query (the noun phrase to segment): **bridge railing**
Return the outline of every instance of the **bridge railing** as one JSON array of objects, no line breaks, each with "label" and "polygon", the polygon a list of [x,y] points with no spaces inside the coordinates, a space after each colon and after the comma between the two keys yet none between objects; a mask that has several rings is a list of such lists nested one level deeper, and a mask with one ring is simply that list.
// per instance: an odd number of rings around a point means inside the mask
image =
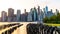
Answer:
[{"label": "bridge railing", "polygon": [[8,24],[2,25],[0,27],[0,34],[12,34],[10,33],[14,32],[14,30],[15,30],[24,24],[16,23],[10,23],[12,24]]},{"label": "bridge railing", "polygon": [[[55,27],[42,24],[38,24],[30,23],[31,24],[27,24],[26,28],[27,30],[27,34],[60,34],[60,28]],[[0,34],[11,34],[18,28],[24,24],[16,23],[10,23],[12,24],[8,24],[2,25],[0,27]]]},{"label": "bridge railing", "polygon": [[40,24],[29,24],[26,26],[27,30],[27,34],[60,34],[60,28],[55,27],[46,25]]}]

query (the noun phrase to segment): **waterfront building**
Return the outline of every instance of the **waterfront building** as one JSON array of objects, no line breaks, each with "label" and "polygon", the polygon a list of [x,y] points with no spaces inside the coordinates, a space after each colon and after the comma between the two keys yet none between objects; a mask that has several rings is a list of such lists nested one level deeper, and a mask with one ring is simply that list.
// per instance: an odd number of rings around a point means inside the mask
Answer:
[{"label": "waterfront building", "polygon": [[13,18],[14,14],[14,9],[10,8],[8,8],[8,22],[14,21],[13,20],[14,16]]},{"label": "waterfront building", "polygon": [[45,12],[45,8],[43,8],[44,16],[43,14],[44,19],[46,16]]},{"label": "waterfront building", "polygon": [[17,10],[16,21],[19,22],[21,17],[20,14],[21,16],[21,11],[19,10]]},{"label": "waterfront building", "polygon": [[2,19],[0,16],[0,21],[1,23]]},{"label": "waterfront building", "polygon": [[1,21],[3,22],[7,21],[7,12],[3,11],[1,13]]},{"label": "waterfront building", "polygon": [[42,8],[41,10],[39,5],[37,9],[38,13],[38,20],[41,24],[42,23],[43,19],[44,15],[43,17],[44,14],[42,10]]},{"label": "waterfront building", "polygon": [[33,21],[37,21],[38,20],[37,9],[34,7],[32,10],[32,19]]},{"label": "waterfront building", "polygon": [[27,21],[28,13],[27,11],[26,13],[26,9],[24,9],[24,13],[22,14],[21,15],[21,21],[26,22]]},{"label": "waterfront building", "polygon": [[27,23],[28,12],[27,13],[26,9],[24,9],[25,15],[25,20]]},{"label": "waterfront building", "polygon": [[21,14],[21,22],[25,22],[25,14]]},{"label": "waterfront building", "polygon": [[48,18],[49,18],[55,14],[52,12],[52,8],[50,12],[49,10],[46,15]]},{"label": "waterfront building", "polygon": [[40,23],[43,23],[44,14],[41,8],[40,10]]},{"label": "waterfront building", "polygon": [[44,19],[47,15],[48,11],[48,7],[47,5],[44,9],[43,7],[44,17]]},{"label": "waterfront building", "polygon": [[56,11],[55,15],[58,15],[59,11],[57,8]]},{"label": "waterfront building", "polygon": [[27,21],[32,21],[32,8],[28,14]]},{"label": "waterfront building", "polygon": [[38,13],[38,21],[40,21],[40,7],[39,5],[37,9]]},{"label": "waterfront building", "polygon": [[14,16],[13,21],[13,22],[17,22],[17,18],[15,17],[18,15],[14,14],[13,18]]},{"label": "waterfront building", "polygon": [[46,6],[45,9],[45,14],[47,14],[48,10],[48,6]]},{"label": "waterfront building", "polygon": [[39,5],[37,9],[38,15],[40,15],[40,7]]}]

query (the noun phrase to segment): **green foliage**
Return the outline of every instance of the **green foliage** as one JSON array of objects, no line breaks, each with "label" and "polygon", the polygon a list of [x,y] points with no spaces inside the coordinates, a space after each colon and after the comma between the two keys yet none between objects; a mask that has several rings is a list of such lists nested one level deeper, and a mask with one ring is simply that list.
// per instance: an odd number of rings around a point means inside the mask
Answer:
[{"label": "green foliage", "polygon": [[47,17],[46,16],[43,20],[44,23],[53,23],[60,24],[60,14],[56,14],[58,15],[54,15],[49,18]]}]

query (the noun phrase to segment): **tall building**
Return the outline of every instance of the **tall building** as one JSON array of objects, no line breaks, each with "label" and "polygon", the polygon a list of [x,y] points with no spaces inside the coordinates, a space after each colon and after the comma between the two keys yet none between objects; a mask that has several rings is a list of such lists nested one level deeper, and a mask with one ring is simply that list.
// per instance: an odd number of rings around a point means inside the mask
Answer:
[{"label": "tall building", "polygon": [[21,16],[21,11],[19,10],[17,10],[17,16],[16,14],[17,21],[18,23],[21,19],[19,18],[21,18],[20,14]]},{"label": "tall building", "polygon": [[8,22],[9,22],[13,21],[14,11],[14,9],[10,8],[8,10]]},{"label": "tall building", "polygon": [[60,10],[56,9],[56,13],[54,14],[58,15],[59,11]]},{"label": "tall building", "polygon": [[18,15],[14,14],[13,18],[14,16],[13,21],[13,22],[17,22],[17,17],[16,16]]},{"label": "tall building", "polygon": [[24,9],[25,15],[25,21],[27,21],[28,13],[26,10],[27,9]]},{"label": "tall building", "polygon": [[28,13],[28,11],[27,13],[25,8],[24,11],[26,13],[21,14],[21,21],[26,22],[27,21]]},{"label": "tall building", "polygon": [[24,11],[26,13],[27,13],[25,8]]},{"label": "tall building", "polygon": [[32,21],[32,8],[28,14],[27,21]]},{"label": "tall building", "polygon": [[46,6],[45,9],[45,14],[47,14],[48,10],[48,6]]},{"label": "tall building", "polygon": [[44,15],[44,19],[47,15],[48,11],[48,7],[46,6],[47,7],[43,8]]},{"label": "tall building", "polygon": [[49,19],[52,15],[53,16],[52,8],[51,10],[47,12],[47,16]]},{"label": "tall building", "polygon": [[44,19],[46,17],[45,12],[45,8],[43,8],[44,16],[43,14]]},{"label": "tall building", "polygon": [[25,14],[21,14],[21,22],[25,22]]},{"label": "tall building", "polygon": [[2,22],[6,22],[7,20],[7,12],[3,11],[2,10],[1,16],[1,20]]},{"label": "tall building", "polygon": [[40,7],[39,5],[37,9],[38,13],[38,21],[40,21]]},{"label": "tall building", "polygon": [[32,10],[32,19],[33,21],[37,21],[38,20],[37,9],[34,7]]},{"label": "tall building", "polygon": [[48,6],[45,6],[47,7],[43,8],[44,14],[44,19],[46,17],[51,18],[49,17],[53,16],[52,8],[49,12],[48,10]]},{"label": "tall building", "polygon": [[38,6],[37,11],[38,11],[38,15],[40,15],[40,6]]},{"label": "tall building", "polygon": [[43,20],[43,14],[44,16],[42,9],[41,10],[39,5],[37,9],[38,13],[38,20],[41,24]]},{"label": "tall building", "polygon": [[44,14],[41,8],[40,10],[40,23],[43,23]]},{"label": "tall building", "polygon": [[0,21],[1,23],[2,19],[0,16]]}]

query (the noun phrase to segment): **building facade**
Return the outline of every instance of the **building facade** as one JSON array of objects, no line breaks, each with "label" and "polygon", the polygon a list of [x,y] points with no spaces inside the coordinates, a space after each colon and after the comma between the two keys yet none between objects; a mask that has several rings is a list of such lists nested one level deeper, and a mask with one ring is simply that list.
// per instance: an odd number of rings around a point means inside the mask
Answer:
[{"label": "building facade", "polygon": [[21,14],[21,11],[19,10],[17,10],[17,14],[16,17],[18,19],[16,19],[18,23],[21,19],[21,15],[20,17]]},{"label": "building facade", "polygon": [[47,14],[48,10],[48,6],[46,6],[45,9],[45,14]]},{"label": "building facade", "polygon": [[14,14],[14,9],[10,8],[8,10],[8,22],[12,22],[14,17],[13,18]]},{"label": "building facade", "polygon": [[37,21],[38,19],[37,9],[34,7],[32,10],[32,21]]},{"label": "building facade", "polygon": [[32,21],[32,8],[28,14],[27,21]]},{"label": "building facade", "polygon": [[2,13],[1,16],[1,20],[2,22],[6,22],[7,20],[7,13],[4,11],[0,12]]}]

